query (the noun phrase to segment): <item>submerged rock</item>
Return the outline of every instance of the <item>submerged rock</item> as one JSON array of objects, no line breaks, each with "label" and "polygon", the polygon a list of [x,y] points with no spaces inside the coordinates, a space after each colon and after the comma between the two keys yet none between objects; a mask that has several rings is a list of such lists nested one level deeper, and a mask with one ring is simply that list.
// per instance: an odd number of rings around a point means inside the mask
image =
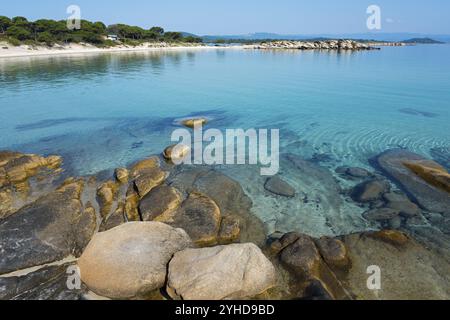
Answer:
[{"label": "submerged rock", "polygon": [[427,160],[421,161],[408,161],[404,162],[404,165],[428,183],[433,186],[450,193],[450,175],[445,168],[442,167],[435,162]]},{"label": "submerged rock", "polygon": [[[450,198],[449,193],[428,182],[418,175],[412,170],[405,165],[405,163],[415,163],[428,160],[421,156],[405,150],[389,150],[379,155],[372,161],[375,166],[380,168],[390,177],[417,203],[426,210],[434,212],[450,214]],[[437,167],[439,166],[436,162],[432,167]],[[430,167],[431,163],[427,161],[427,166]]]},{"label": "submerged rock", "polygon": [[364,218],[370,221],[383,221],[390,220],[400,215],[400,211],[394,209],[388,208],[378,208],[380,209],[375,209],[367,211],[363,215]]},{"label": "submerged rock", "polygon": [[175,254],[169,265],[169,269],[167,290],[171,297],[186,300],[224,300],[252,298],[266,291],[275,285],[276,277],[275,268],[255,244],[234,244],[232,245],[200,249],[187,249]]},{"label": "submerged rock", "polygon": [[420,215],[421,211],[419,207],[408,199],[409,198],[404,195],[396,193],[388,193],[384,195],[384,199],[386,202],[386,206],[391,209],[398,210],[403,216],[408,217],[412,217]]},{"label": "submerged rock", "polygon": [[202,126],[207,124],[208,120],[205,118],[194,118],[190,119],[186,119],[181,121],[182,125],[183,125],[189,128],[194,128],[197,126]]},{"label": "submerged rock", "polygon": [[368,178],[372,176],[372,173],[365,169],[356,167],[340,167],[336,169],[336,172],[345,176],[351,179],[361,179]]},{"label": "submerged rock", "polygon": [[289,197],[294,197],[296,192],[294,188],[286,182],[276,175],[275,177],[268,178],[264,186],[266,190],[272,193],[280,196]]},{"label": "submerged rock", "polygon": [[4,220],[0,224],[0,275],[18,270],[49,263],[61,260],[70,255],[79,255],[87,244],[96,229],[96,218],[91,211],[85,211],[80,200],[83,181],[68,182],[55,191],[26,206]]},{"label": "submerged rock", "polygon": [[175,229],[167,225],[157,222],[131,222],[105,232],[96,234],[77,263],[80,268],[82,281],[94,292],[102,296],[117,299],[122,299],[138,297],[164,286],[166,277],[167,265],[169,261],[175,253],[190,246],[191,242],[188,235],[181,229]]},{"label": "submerged rock", "polygon": [[352,191],[351,195],[353,199],[358,202],[370,202],[378,200],[386,193],[390,191],[390,186],[387,181],[379,180],[373,180],[364,182],[356,186]]}]

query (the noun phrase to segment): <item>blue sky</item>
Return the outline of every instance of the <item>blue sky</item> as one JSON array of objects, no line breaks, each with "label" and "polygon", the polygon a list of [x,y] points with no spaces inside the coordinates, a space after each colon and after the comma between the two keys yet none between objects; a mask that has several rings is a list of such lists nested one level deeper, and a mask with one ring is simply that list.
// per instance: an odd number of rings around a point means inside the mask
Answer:
[{"label": "blue sky", "polygon": [[124,1],[114,0],[41,0],[37,1],[23,0],[6,1],[1,0],[0,15],[12,16],[23,15],[33,20],[40,18],[65,19],[67,6],[73,4],[80,5],[82,12],[82,18],[90,20],[99,20],[110,24],[119,22],[147,27],[156,25],[164,27],[169,30],[192,32],[200,35],[211,34],[244,34],[256,32],[270,32],[284,34],[362,33],[366,32],[367,7],[372,4],[380,5],[382,12],[382,32],[413,32],[435,34],[450,34],[450,1],[446,0],[339,0],[280,0],[276,1],[260,0],[131,0]]}]

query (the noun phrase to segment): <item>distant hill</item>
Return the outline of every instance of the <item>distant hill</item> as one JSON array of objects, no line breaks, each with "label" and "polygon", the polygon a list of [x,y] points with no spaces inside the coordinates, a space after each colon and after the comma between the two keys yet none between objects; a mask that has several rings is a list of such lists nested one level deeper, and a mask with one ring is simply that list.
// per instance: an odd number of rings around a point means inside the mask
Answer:
[{"label": "distant hill", "polygon": [[401,41],[405,39],[415,39],[428,38],[433,39],[436,41],[448,43],[450,42],[450,35],[438,35],[411,33],[387,33],[371,32],[369,33],[351,34],[293,34],[289,35],[263,32],[256,33],[239,35],[206,35],[200,37],[206,42],[213,42],[219,40],[250,40],[299,40],[322,39],[333,39],[340,38],[356,40],[367,39],[365,40],[384,41]]},{"label": "distant hill", "polygon": [[443,44],[444,42],[439,41],[429,38],[413,38],[411,39],[410,39],[402,41],[402,42],[412,44]]}]

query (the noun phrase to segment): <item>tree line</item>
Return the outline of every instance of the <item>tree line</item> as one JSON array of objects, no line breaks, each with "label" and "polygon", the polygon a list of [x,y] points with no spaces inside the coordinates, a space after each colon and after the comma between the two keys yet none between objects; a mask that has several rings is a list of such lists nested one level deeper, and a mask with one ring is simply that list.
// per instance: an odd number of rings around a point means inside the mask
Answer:
[{"label": "tree line", "polygon": [[50,45],[57,43],[77,43],[82,42],[97,45],[113,45],[113,41],[107,40],[107,35],[112,34],[117,35],[122,43],[134,43],[147,41],[154,42],[160,41],[173,42],[186,42],[197,43],[202,41],[201,39],[193,36],[185,36],[179,32],[166,32],[162,27],[153,27],[149,29],[145,29],[137,26],[131,26],[124,24],[116,24],[108,26],[101,22],[92,22],[85,20],[81,20],[80,29],[71,30],[67,27],[67,23],[64,19],[59,21],[48,19],[41,19],[33,22],[24,17],[19,17],[9,18],[5,16],[0,16],[0,37],[5,38],[10,42],[14,44],[19,44],[24,42],[39,43]]}]

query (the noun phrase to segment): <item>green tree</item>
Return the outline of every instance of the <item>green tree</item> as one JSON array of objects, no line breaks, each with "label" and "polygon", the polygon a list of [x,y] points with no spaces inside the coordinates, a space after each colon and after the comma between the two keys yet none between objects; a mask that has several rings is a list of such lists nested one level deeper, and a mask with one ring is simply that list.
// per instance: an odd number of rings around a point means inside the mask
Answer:
[{"label": "green tree", "polygon": [[164,35],[165,31],[162,27],[153,27],[149,30],[152,34],[153,33],[160,35]]},{"label": "green tree", "polygon": [[39,33],[37,37],[37,41],[44,43],[45,43],[50,46],[54,44],[54,39],[51,33],[47,32],[41,32],[43,33]]},{"label": "green tree", "polygon": [[12,22],[10,18],[4,16],[0,16],[0,33],[4,33],[12,24]]},{"label": "green tree", "polygon": [[177,41],[182,39],[182,34],[179,32],[166,32],[164,35],[164,39],[168,41]]},{"label": "green tree", "polygon": [[21,41],[29,39],[33,38],[31,32],[26,29],[22,27],[14,26],[12,26],[7,29],[7,35],[13,38],[17,39]]},{"label": "green tree", "polygon": [[21,17],[20,16],[12,18],[12,23],[14,26],[25,27],[29,27],[29,23],[27,19],[25,17]]}]

